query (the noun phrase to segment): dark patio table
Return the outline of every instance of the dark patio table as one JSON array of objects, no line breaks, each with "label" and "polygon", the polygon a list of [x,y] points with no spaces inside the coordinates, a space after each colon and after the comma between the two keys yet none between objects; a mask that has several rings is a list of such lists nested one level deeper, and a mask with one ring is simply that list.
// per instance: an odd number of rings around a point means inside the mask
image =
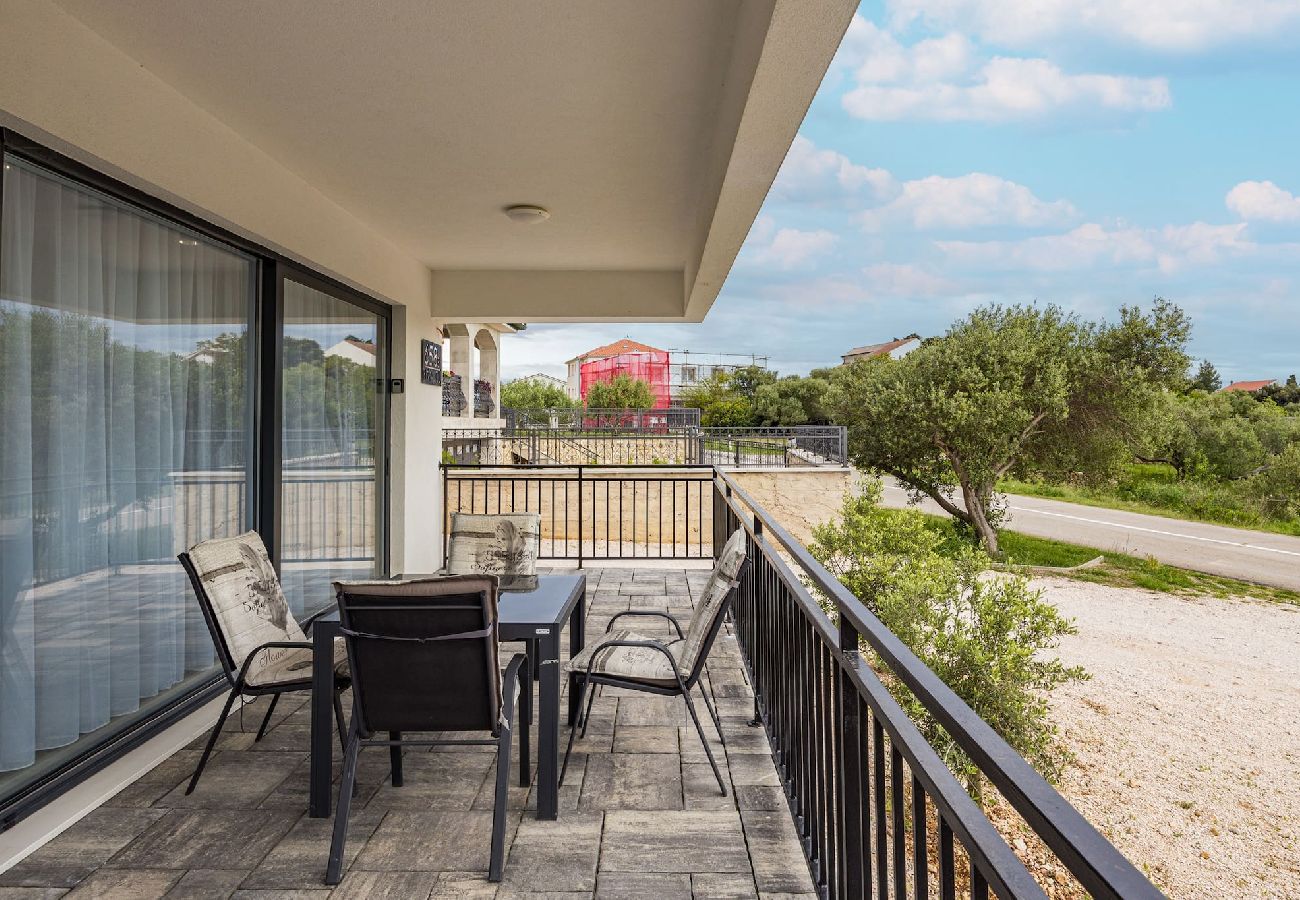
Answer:
[{"label": "dark patio table", "polygon": [[[578,653],[585,644],[585,574],[538,576],[535,589],[503,588],[499,599],[498,626],[500,641],[526,641],[531,665],[539,672],[538,725],[538,819],[558,819],[559,729],[561,686],[560,637],[568,619],[570,656]],[[331,811],[332,759],[336,740],[332,720],[333,660],[332,644],[341,631],[337,610],[319,617],[312,626],[313,654],[313,685],[311,705],[309,817],[327,818]],[[570,684],[568,718],[571,728],[578,715],[577,693]],[[408,575],[393,576],[399,580],[434,576]]]}]

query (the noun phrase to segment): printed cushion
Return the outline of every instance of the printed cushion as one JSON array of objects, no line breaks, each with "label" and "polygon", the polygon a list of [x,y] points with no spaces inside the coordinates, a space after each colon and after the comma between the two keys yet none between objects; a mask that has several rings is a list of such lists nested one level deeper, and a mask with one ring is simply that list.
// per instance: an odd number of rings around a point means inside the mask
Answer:
[{"label": "printed cushion", "polygon": [[640,641],[661,640],[676,660],[683,641],[675,639],[670,642],[645,636],[630,630],[616,629],[604,635],[573,657],[566,666],[566,671],[585,673],[589,663],[595,655],[596,662],[592,672],[618,677],[654,683],[661,683],[676,686],[677,680],[672,661],[659,650],[645,647],[601,647],[605,642],[623,640]]},{"label": "printed cushion", "polygon": [[498,576],[503,583],[536,576],[537,552],[540,533],[540,513],[516,513],[491,515],[452,513],[450,548],[446,567],[449,574],[486,574]]},{"label": "printed cushion", "polygon": [[744,529],[737,529],[730,537],[719,554],[715,567],[694,609],[687,629],[679,663],[687,672],[693,669],[704,643],[745,560],[747,552]]},{"label": "printed cushion", "polygon": [[[312,676],[312,650],[308,648],[279,650],[274,661],[262,666],[255,663],[250,668],[250,673],[256,668],[256,677],[251,676],[246,680],[251,686],[260,687],[282,683],[309,680]],[[347,677],[349,672],[346,645],[340,637],[334,641],[334,664],[336,676]],[[273,652],[267,649],[263,654]]]},{"label": "printed cushion", "polygon": [[[293,616],[260,536],[252,531],[237,536],[201,542],[190,549],[189,555],[211,604],[213,612],[237,672],[251,652],[262,644],[275,641],[306,642],[306,636]],[[261,652],[249,668],[247,679],[252,684],[267,684],[273,673],[286,673],[295,653],[305,653],[310,677],[310,649],[271,648]]]}]

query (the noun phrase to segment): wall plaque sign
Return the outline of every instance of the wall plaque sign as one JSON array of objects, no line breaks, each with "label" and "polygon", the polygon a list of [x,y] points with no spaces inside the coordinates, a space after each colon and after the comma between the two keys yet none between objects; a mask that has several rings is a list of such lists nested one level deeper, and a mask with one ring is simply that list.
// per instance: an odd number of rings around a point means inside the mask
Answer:
[{"label": "wall plaque sign", "polygon": [[428,385],[440,386],[442,379],[442,343],[424,339],[421,343],[421,383]]}]

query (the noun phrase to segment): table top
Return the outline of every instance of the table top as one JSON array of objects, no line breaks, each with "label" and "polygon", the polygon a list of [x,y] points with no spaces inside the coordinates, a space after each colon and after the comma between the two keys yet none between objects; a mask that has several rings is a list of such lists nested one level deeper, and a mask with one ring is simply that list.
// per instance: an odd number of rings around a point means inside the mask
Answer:
[{"label": "table top", "polygon": [[[576,604],[582,600],[585,592],[585,574],[573,574],[537,575],[537,587],[529,589],[507,588],[499,592],[498,621],[502,629],[502,636],[525,629],[562,626]],[[433,575],[400,574],[393,579],[404,580],[437,576]]]}]

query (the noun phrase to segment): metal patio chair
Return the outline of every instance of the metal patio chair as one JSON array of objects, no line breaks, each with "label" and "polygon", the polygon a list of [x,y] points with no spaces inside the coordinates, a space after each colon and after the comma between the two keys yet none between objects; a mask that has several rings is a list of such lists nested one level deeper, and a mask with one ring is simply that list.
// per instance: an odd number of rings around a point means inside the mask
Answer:
[{"label": "metal patio chair", "polygon": [[[488,879],[498,883],[502,878],[511,741],[516,704],[520,711],[520,779],[526,785],[528,728],[521,688],[527,656],[517,652],[507,663],[503,684],[498,656],[497,579],[487,575],[461,575],[407,581],[335,583],[336,595],[353,685],[353,711],[347,738],[331,847],[325,881],[332,886],[341,880],[347,827],[360,750],[371,745],[389,747],[395,787],[402,783],[400,755],[403,745],[497,745],[496,786]],[[486,739],[406,738],[403,733],[477,732],[491,733]],[[373,737],[387,731],[387,739]]]},{"label": "metal patio chair", "polygon": [[[676,618],[662,610],[627,610],[612,617],[603,638],[573,657],[565,668],[577,682],[579,708],[587,700],[580,721],[572,726],[559,780],[562,786],[576,736],[585,736],[598,685],[605,685],[664,696],[682,696],[724,797],[728,792],[697,714],[690,692],[698,684],[738,582],[747,555],[744,529],[737,529],[725,543],[685,632]],[[666,618],[672,625],[678,638],[667,643],[626,629],[612,630],[617,619],[632,616]],[[702,684],[699,690],[725,748],[725,740],[720,719]]]},{"label": "metal patio chair", "polygon": [[[251,531],[237,536],[203,541],[177,557],[187,573],[231,690],[185,792],[190,795],[195,789],[236,698],[268,696],[272,697],[254,740],[261,741],[282,693],[312,690],[312,645],[304,631],[332,606],[319,611],[300,626],[292,614],[260,535]],[[339,641],[335,648],[334,708],[341,745],[344,740],[344,721],[340,694],[350,686],[344,647]]]}]

